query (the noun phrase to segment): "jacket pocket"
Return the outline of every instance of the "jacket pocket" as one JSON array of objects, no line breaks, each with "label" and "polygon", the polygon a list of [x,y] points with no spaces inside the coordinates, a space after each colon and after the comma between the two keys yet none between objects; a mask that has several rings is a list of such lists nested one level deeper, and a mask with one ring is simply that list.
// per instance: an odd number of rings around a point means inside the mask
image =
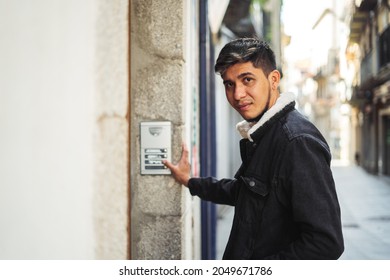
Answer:
[{"label": "jacket pocket", "polygon": [[268,195],[270,190],[269,184],[267,184],[264,182],[254,177],[247,177],[241,176],[240,178],[248,189],[254,193],[264,197]]},{"label": "jacket pocket", "polygon": [[257,224],[261,222],[261,218],[264,206],[269,194],[270,190],[269,185],[265,183],[254,177],[246,176],[241,176],[240,181],[242,182],[242,186],[240,189],[236,206],[236,212],[237,216],[242,223],[253,223]]}]

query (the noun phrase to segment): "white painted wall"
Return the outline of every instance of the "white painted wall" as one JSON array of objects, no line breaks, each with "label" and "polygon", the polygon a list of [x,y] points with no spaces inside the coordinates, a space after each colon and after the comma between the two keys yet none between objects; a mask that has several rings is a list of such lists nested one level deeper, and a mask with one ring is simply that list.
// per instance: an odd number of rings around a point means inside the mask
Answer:
[{"label": "white painted wall", "polygon": [[94,16],[93,1],[62,0],[0,0],[0,211],[0,259],[88,259],[94,256],[93,222],[92,215],[92,175],[93,161],[91,152],[93,139],[93,97],[94,89],[92,56],[94,52],[93,33]]}]

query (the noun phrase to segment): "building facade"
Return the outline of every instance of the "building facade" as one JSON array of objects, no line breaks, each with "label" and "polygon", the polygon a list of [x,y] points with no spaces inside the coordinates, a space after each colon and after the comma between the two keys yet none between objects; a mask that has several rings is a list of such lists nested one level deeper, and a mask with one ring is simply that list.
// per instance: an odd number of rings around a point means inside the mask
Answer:
[{"label": "building facade", "polygon": [[374,1],[354,1],[351,3],[350,18],[350,24],[351,30],[349,38],[349,45],[347,49],[347,55],[350,67],[354,69],[354,74],[350,80],[351,93],[350,102],[354,108],[353,123],[356,134],[356,159],[367,171],[376,174],[390,175],[389,138],[389,120],[390,74],[390,14],[389,1]]},{"label": "building facade", "polygon": [[[316,1],[311,16],[306,24],[306,33],[302,31],[303,36],[298,36],[303,43],[299,44],[304,49],[298,51],[295,58],[290,60],[286,67],[287,80],[289,85],[288,89],[296,93],[297,99],[297,108],[313,122],[321,132],[329,144],[333,159],[347,162],[351,161],[349,119],[350,109],[346,101],[346,78],[349,72],[346,66],[345,51],[349,29],[345,21],[346,7],[346,1],[339,1],[335,0],[325,1]],[[292,45],[297,38],[291,38]]]}]

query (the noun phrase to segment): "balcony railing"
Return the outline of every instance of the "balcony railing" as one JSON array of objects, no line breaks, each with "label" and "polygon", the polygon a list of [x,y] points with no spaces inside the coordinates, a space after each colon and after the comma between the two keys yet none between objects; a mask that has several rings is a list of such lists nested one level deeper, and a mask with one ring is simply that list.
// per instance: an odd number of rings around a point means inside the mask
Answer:
[{"label": "balcony railing", "polygon": [[385,66],[389,63],[390,63],[390,26],[388,26],[384,32],[379,36],[379,67],[381,68]]}]

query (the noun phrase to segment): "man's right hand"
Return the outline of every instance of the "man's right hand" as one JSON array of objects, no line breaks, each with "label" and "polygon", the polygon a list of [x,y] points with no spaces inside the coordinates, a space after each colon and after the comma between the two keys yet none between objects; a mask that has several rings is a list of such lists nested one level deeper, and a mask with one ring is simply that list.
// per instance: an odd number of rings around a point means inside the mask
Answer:
[{"label": "man's right hand", "polygon": [[191,177],[190,175],[191,171],[191,166],[188,159],[189,155],[189,152],[187,147],[183,142],[182,147],[182,154],[180,159],[178,163],[177,164],[173,164],[167,160],[163,160],[163,164],[171,170],[172,174],[172,175],[177,182],[183,185],[188,186],[188,182]]}]

